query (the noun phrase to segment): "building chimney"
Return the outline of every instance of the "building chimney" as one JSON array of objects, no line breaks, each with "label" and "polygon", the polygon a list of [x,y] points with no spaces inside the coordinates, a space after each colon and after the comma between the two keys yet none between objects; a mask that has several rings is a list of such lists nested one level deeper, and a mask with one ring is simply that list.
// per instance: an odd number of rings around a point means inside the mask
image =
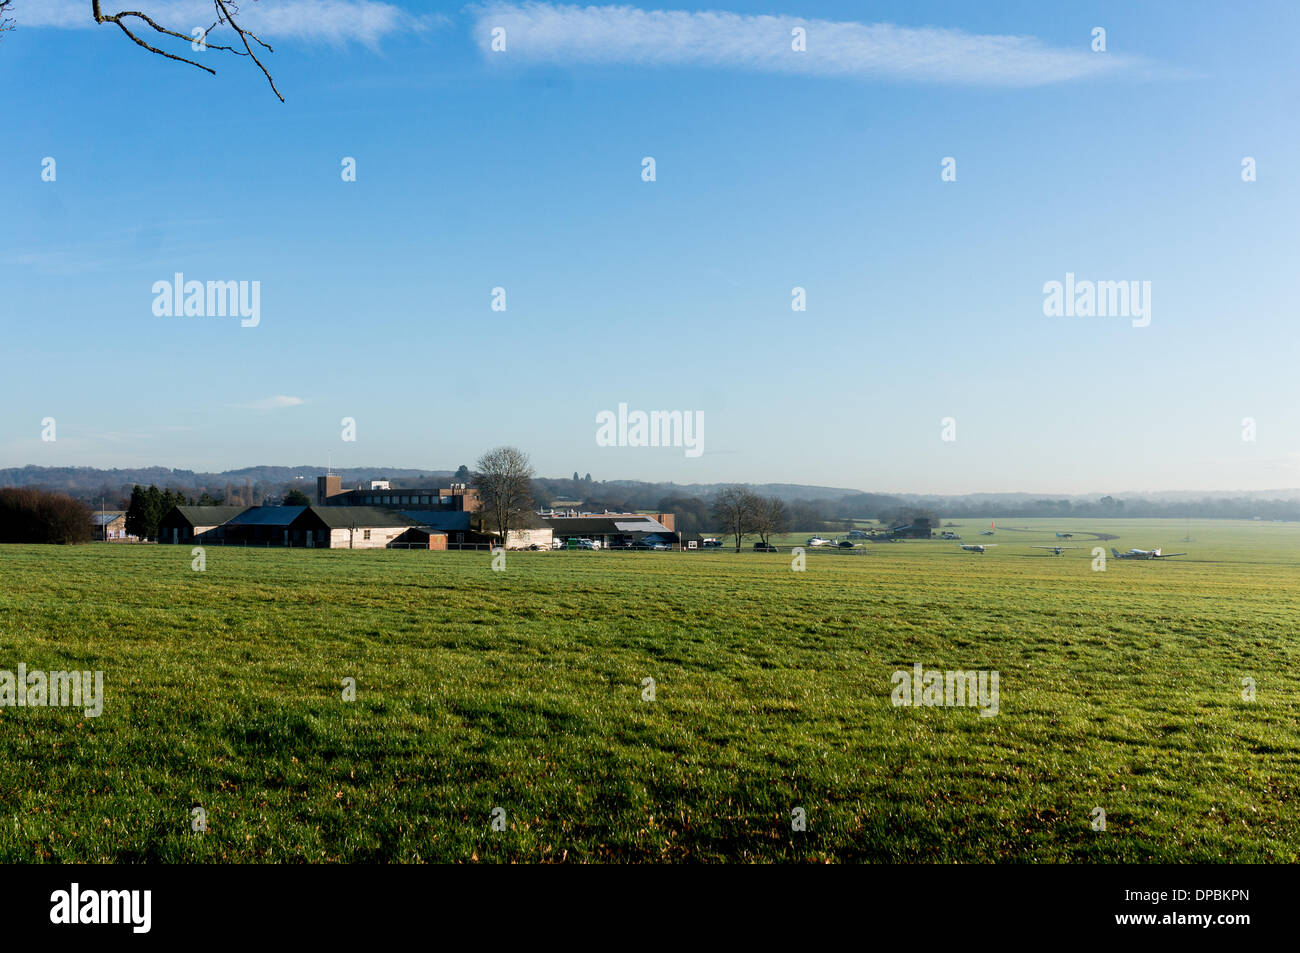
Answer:
[{"label": "building chimney", "polygon": [[326,505],[330,497],[341,494],[341,475],[327,475],[317,477],[317,505]]}]

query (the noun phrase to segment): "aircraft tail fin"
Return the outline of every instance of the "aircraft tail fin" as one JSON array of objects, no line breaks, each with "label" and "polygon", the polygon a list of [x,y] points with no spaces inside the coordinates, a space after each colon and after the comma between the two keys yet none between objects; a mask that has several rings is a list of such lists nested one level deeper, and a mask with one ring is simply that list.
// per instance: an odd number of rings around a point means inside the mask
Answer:
[{"label": "aircraft tail fin", "polygon": [[1120,556],[1117,549],[1116,549],[1112,547],[1112,552],[1115,558],[1119,558]]}]

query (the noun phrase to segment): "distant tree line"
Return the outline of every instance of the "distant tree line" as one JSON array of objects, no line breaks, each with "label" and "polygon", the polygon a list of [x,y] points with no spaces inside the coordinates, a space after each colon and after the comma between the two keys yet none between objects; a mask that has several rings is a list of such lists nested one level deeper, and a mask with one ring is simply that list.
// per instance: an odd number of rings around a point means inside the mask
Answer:
[{"label": "distant tree line", "polygon": [[928,522],[932,530],[940,527],[941,519],[934,509],[922,506],[905,505],[883,509],[875,517],[880,524],[885,527],[892,527],[912,524],[919,520],[924,520]]},{"label": "distant tree line", "polygon": [[959,499],[921,500],[916,505],[942,511],[947,516],[996,519],[1007,518],[1098,518],[1237,519],[1300,520],[1300,500],[1267,500],[1245,497],[1227,497],[1180,501],[1133,498],[1126,500],[1106,496],[1097,500],[1041,499],[1022,501],[989,501],[969,502]]},{"label": "distant tree line", "polygon": [[89,542],[93,537],[92,513],[87,505],[61,493],[51,493],[33,489],[0,488],[0,543],[45,543],[66,544]]},{"label": "distant tree line", "polygon": [[[780,496],[788,507],[792,529],[800,531],[842,531],[863,520],[903,521],[901,514],[910,509],[952,518],[1215,518],[1300,520],[1300,500],[1215,496],[1192,500],[1157,498],[1027,498],[1019,494],[964,496],[931,496],[870,493],[839,493],[814,487],[775,485],[765,488],[748,487],[754,493]],[[0,485],[66,493],[99,508],[102,499],[109,509],[126,509],[133,486],[163,485],[191,500],[249,506],[283,501],[296,489],[305,496],[313,493],[298,476],[311,467],[254,467],[217,474],[154,467],[129,470],[102,470],[84,467],[29,467],[0,469]],[[575,471],[572,478],[532,478],[532,486],[538,505],[546,506],[557,500],[580,500],[584,510],[676,512],[679,530],[689,533],[717,532],[711,513],[711,499],[728,486],[628,481],[599,481]],[[429,486],[433,482],[471,483],[472,470],[463,464],[457,471],[388,470],[394,487]],[[346,487],[377,477],[373,469],[355,468],[339,471]]]},{"label": "distant tree line", "polygon": [[879,513],[904,509],[908,504],[900,497],[877,494],[851,494],[838,499],[793,499],[760,493],[752,487],[734,486],[710,487],[708,493],[689,494],[673,484],[592,481],[590,473],[581,479],[569,479],[534,478],[533,485],[538,502],[545,506],[556,500],[581,500],[581,510],[593,512],[628,512],[647,511],[675,513],[677,532],[687,535],[703,535],[722,532],[714,511],[714,501],[718,495],[741,489],[755,497],[782,500],[785,520],[791,530],[814,532],[848,530],[861,520],[873,518]]},{"label": "distant tree line", "polygon": [[[129,470],[99,470],[91,468],[25,467],[0,470],[0,486],[24,487],[64,493],[91,504],[97,510],[102,502],[108,509],[123,510],[127,507],[132,487],[154,485],[168,487],[196,500],[205,493],[212,499],[224,499],[231,504],[251,505],[278,498],[285,491],[287,480],[241,476],[233,478],[223,474],[204,474],[158,467]],[[255,468],[254,472],[277,472],[276,468]]]}]

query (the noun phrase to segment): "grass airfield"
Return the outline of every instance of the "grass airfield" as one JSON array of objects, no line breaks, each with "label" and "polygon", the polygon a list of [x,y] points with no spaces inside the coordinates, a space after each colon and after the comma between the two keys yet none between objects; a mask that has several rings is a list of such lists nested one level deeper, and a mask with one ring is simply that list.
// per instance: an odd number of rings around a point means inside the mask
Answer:
[{"label": "grass airfield", "polygon": [[[807,551],[805,572],[792,572],[789,550],[812,534],[778,538],[781,554],[562,552],[509,554],[505,572],[493,572],[488,553],[352,552],[208,547],[206,571],[193,572],[189,546],[0,547],[0,669],[103,669],[106,699],[98,719],[67,708],[0,708],[0,861],[525,861],[1294,862],[1300,859],[1300,523],[1187,520],[1000,520],[994,537],[978,536],[988,521],[953,518],[963,542],[999,544],[981,555],[944,540],[870,544],[852,552]],[[1000,714],[984,719],[975,708],[894,707],[889,676],[918,662],[928,669],[998,670]],[[1189,555],[1158,561],[1114,561],[1109,548],[1160,548]],[[1093,571],[1092,546],[1106,547],[1106,571]],[[1081,545],[1058,558],[1032,545]],[[343,678],[356,678],[356,700],[342,700]],[[205,811],[207,832],[192,830],[193,808]],[[1242,678],[1254,679],[1256,700],[1243,700]],[[796,807],[806,816],[806,831],[791,830]],[[1106,830],[1093,830],[1096,807],[1105,811]],[[655,700],[643,700],[645,678],[654,679]]]}]

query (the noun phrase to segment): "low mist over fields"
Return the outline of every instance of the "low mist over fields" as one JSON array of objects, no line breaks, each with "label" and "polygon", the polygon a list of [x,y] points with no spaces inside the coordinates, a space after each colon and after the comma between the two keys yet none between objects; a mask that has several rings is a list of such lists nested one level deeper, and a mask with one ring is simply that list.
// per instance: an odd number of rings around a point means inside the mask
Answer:
[{"label": "low mist over fields", "polygon": [[[1300,489],[1201,492],[1177,491],[1064,496],[1023,493],[980,493],[952,496],[872,492],[843,488],[781,483],[773,484],[742,484],[761,494],[804,506],[796,514],[803,529],[838,520],[874,519],[908,508],[924,509],[942,516],[989,517],[1110,517],[1267,519],[1300,520]],[[292,489],[313,493],[316,475],[326,472],[326,467],[256,466],[211,474],[157,467],[122,469],[28,467],[0,469],[0,486],[27,487],[63,492],[97,506],[102,499],[109,508],[124,508],[134,485],[154,485],[198,499],[204,492],[215,498],[234,498],[248,505],[276,502]],[[571,501],[590,511],[706,509],[708,500],[726,484],[681,484],[620,479],[596,480],[587,478],[533,478],[534,496],[539,508]],[[388,479],[395,488],[468,478],[456,469],[428,470],[377,466],[333,469],[345,486],[366,485],[373,479]]]}]

